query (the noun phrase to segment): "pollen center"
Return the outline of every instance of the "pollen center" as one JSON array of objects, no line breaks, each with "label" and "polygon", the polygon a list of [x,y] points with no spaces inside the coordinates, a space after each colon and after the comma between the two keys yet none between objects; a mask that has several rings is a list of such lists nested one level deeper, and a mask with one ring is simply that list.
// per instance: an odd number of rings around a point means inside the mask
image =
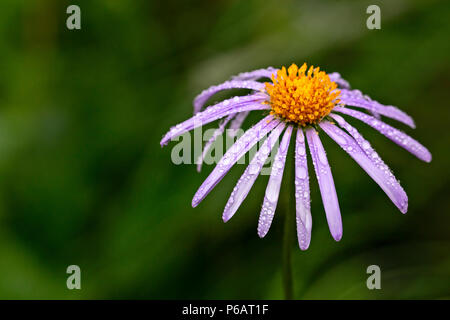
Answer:
[{"label": "pollen center", "polygon": [[303,126],[319,123],[325,116],[329,114],[334,107],[339,101],[338,97],[340,92],[337,88],[337,84],[331,81],[326,73],[312,66],[307,70],[307,66],[305,62],[300,69],[295,63],[287,69],[283,66],[282,69],[277,71],[277,75],[272,75],[272,79],[273,83],[265,83],[267,93],[270,95],[271,114],[276,115],[288,121],[297,123]]}]

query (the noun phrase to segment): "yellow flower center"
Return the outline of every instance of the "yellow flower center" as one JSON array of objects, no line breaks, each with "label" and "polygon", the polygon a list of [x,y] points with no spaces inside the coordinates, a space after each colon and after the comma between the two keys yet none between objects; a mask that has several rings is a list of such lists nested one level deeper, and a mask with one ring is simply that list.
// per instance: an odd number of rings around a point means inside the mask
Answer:
[{"label": "yellow flower center", "polygon": [[278,116],[288,121],[297,123],[303,126],[319,123],[325,116],[327,116],[339,101],[338,97],[340,93],[335,82],[330,81],[329,77],[325,72],[311,66],[306,73],[307,66],[305,62],[300,69],[296,64],[291,64],[286,73],[286,69],[283,65],[282,69],[277,71],[277,75],[272,75],[272,79],[273,83],[265,83],[267,93],[270,95],[271,114]]}]

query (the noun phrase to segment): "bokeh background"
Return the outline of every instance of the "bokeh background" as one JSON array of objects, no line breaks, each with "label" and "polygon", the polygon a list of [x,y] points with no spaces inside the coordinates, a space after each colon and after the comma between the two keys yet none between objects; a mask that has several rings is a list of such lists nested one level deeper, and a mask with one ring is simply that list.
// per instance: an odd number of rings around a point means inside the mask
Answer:
[{"label": "bokeh background", "polygon": [[[284,217],[289,206],[286,201],[293,181],[286,179],[271,231],[263,241],[256,234],[257,221],[268,176],[260,177],[236,216],[225,225],[220,219],[225,203],[244,166],[238,164],[196,209],[190,207],[192,196],[213,166],[197,174],[194,165],[173,165],[170,154],[175,142],[161,150],[159,141],[168,128],[192,115],[192,98],[207,86],[224,81],[234,74],[262,67],[308,62],[330,72],[339,71],[356,88],[384,103],[398,106],[416,118],[417,130],[395,124],[426,145],[434,155],[431,164],[425,164],[367,126],[351,121],[371,142],[402,183],[410,198],[408,214],[402,215],[379,188],[335,143],[324,137],[338,193],[344,224],[344,237],[338,244],[330,237],[315,177],[311,179],[313,230],[311,246],[307,252],[299,251],[295,238],[292,242],[295,298],[361,299],[450,298],[449,104],[450,98],[450,67],[449,63],[450,1],[382,1],[284,1],[274,0],[224,1],[121,1],[1,0],[0,5],[0,299],[174,299],[183,298],[228,299],[283,299],[281,280],[281,255]],[[71,31],[66,28],[66,8],[70,3],[81,6],[82,30]],[[66,289],[66,268],[73,263],[82,267],[82,290]],[[382,290],[366,289],[366,266],[378,264],[382,272]],[[374,3],[381,7],[382,30],[366,29],[366,7]],[[248,127],[260,116],[257,112],[243,124]]]}]

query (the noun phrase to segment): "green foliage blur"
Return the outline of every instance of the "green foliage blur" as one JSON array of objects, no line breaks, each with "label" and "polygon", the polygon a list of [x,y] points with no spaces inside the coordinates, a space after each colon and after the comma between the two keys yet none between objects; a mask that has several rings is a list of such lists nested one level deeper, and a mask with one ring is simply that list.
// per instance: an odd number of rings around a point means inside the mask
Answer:
[{"label": "green foliage blur", "polygon": [[[118,1],[4,0],[0,2],[0,298],[7,299],[283,299],[281,275],[283,223],[287,208],[293,180],[286,176],[281,189],[280,201],[270,233],[261,241],[255,231],[268,176],[261,176],[234,218],[225,225],[220,217],[228,197],[245,166],[237,165],[196,209],[191,208],[191,198],[213,166],[207,166],[198,174],[194,165],[176,165],[171,162],[172,143],[161,150],[159,140],[170,127],[192,116],[192,99],[202,90],[237,73],[263,67],[308,62],[330,72],[337,71],[355,87],[383,103],[398,106],[416,119],[417,130],[390,121],[428,147],[434,156],[430,165],[422,162],[364,124],[350,120],[372,144],[401,181],[409,197],[409,212],[403,216],[374,182],[330,138],[323,137],[336,184],[344,225],[344,237],[335,243],[329,233],[315,177],[311,177],[313,232],[309,251],[300,252],[295,238],[292,242],[295,298],[300,299],[424,299],[450,298],[449,134],[450,68],[449,61],[450,1],[381,1],[287,1],[269,0]],[[72,3],[81,7],[82,30],[66,29],[66,7]],[[366,7],[375,3],[381,7],[382,30],[366,29]],[[82,290],[66,289],[66,267],[73,264],[81,266]],[[382,270],[381,290],[367,290],[367,266],[377,264]],[[257,112],[243,124],[246,129],[261,116]]]}]

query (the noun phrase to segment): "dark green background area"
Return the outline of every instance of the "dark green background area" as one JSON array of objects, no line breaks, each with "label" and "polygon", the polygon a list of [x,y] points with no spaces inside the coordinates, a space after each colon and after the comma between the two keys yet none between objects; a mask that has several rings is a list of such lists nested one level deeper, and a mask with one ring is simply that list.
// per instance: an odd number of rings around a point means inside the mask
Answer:
[{"label": "dark green background area", "polygon": [[[332,169],[342,212],[344,232],[341,242],[334,242],[329,233],[315,177],[311,178],[313,229],[311,245],[306,253],[299,250],[295,239],[292,243],[295,297],[301,299],[331,298],[356,299],[450,298],[449,133],[450,67],[449,63],[450,1],[277,1],[117,1],[3,0],[0,4],[0,298],[172,299],[177,298],[237,299],[282,298],[281,257],[283,222],[287,207],[292,179],[287,176],[282,185],[280,201],[270,233],[262,241],[256,234],[257,221],[268,177],[260,177],[234,218],[225,225],[220,217],[228,197],[245,166],[237,165],[196,209],[190,207],[192,197],[213,166],[207,166],[198,174],[194,165],[173,165],[170,152],[175,143],[161,149],[159,143],[163,134],[173,125],[192,116],[192,99],[204,88],[223,81],[237,73],[263,67],[308,62],[330,72],[337,71],[355,87],[382,103],[396,105],[414,117],[418,128],[413,130],[395,122],[396,126],[422,142],[433,154],[433,162],[425,164],[370,128],[350,120],[372,144],[401,181],[409,197],[409,212],[403,216],[374,182],[330,139],[322,135]],[[83,289],[71,291],[66,288],[66,268],[73,263],[81,267]],[[366,268],[373,263],[382,267],[382,290],[366,289]],[[81,6],[82,30],[66,29],[66,7],[72,3]],[[373,3],[381,7],[382,30],[366,29],[366,7]],[[259,118],[258,111],[243,124],[246,129]]]}]

